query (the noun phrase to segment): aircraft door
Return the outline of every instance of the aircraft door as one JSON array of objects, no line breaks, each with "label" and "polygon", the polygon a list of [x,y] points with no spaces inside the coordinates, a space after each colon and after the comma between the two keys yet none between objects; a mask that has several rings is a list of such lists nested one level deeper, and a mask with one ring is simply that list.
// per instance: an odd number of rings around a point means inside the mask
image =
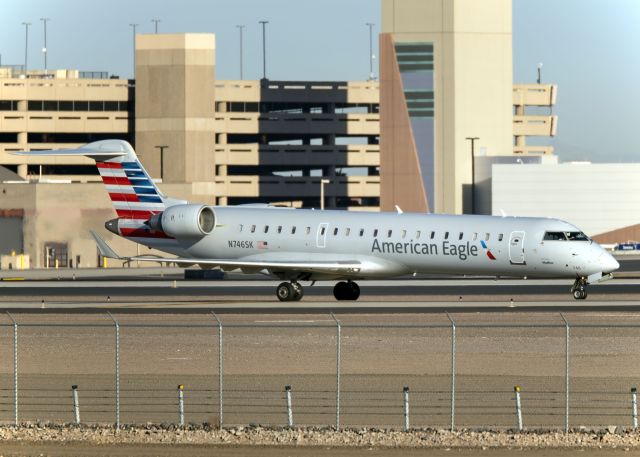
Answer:
[{"label": "aircraft door", "polygon": [[320,223],[317,230],[317,235],[316,244],[318,248],[325,248],[326,246],[326,240],[328,229],[328,223]]},{"label": "aircraft door", "polygon": [[524,246],[525,231],[515,231],[511,233],[509,243],[509,257],[511,264],[516,264],[525,265]]}]

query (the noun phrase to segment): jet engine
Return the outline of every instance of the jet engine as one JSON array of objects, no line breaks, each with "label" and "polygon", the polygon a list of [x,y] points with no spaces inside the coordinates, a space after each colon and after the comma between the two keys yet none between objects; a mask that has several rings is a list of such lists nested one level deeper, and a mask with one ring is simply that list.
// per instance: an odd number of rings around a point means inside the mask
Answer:
[{"label": "jet engine", "polygon": [[161,213],[155,215],[150,218],[147,224],[153,229],[162,231],[168,235],[177,238],[187,238],[202,237],[211,233],[215,226],[215,214],[212,208],[203,205],[189,204],[181,204],[169,207]]}]

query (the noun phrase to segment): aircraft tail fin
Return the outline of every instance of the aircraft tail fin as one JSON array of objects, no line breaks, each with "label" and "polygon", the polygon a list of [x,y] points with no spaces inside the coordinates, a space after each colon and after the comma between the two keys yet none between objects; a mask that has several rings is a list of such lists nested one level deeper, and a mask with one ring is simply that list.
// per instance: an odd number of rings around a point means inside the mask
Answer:
[{"label": "aircraft tail fin", "polygon": [[146,221],[155,214],[162,212],[168,205],[168,200],[157,187],[140,162],[131,145],[123,140],[103,140],[87,144],[77,149],[69,149],[15,152],[14,154],[21,155],[48,156],[85,156],[95,160],[98,170],[119,218]]}]

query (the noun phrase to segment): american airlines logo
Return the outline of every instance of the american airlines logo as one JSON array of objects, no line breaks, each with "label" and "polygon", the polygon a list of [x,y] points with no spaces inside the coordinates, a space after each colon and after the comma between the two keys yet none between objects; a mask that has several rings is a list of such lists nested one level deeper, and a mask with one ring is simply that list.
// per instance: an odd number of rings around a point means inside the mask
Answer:
[{"label": "american airlines logo", "polygon": [[[457,244],[447,240],[441,242],[441,244],[435,243],[419,243],[412,240],[409,242],[381,242],[377,239],[374,239],[371,249],[372,253],[406,254],[425,255],[438,255],[441,253],[445,256],[454,256],[463,261],[467,260],[470,256],[477,257],[479,249],[476,245],[469,242]],[[492,261],[496,259],[487,248],[487,254]],[[483,248],[487,245],[482,241]]]}]

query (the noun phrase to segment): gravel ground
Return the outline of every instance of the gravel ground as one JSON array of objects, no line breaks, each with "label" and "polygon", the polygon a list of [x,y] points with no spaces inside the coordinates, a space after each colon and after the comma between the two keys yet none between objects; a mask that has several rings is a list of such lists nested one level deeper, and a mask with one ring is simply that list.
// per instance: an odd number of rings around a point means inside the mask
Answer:
[{"label": "gravel ground", "polygon": [[352,429],[339,431],[317,428],[295,428],[291,429],[254,427],[242,427],[223,429],[199,426],[177,427],[173,425],[123,426],[119,431],[112,427],[98,426],[91,427],[70,425],[44,424],[25,424],[20,426],[0,426],[0,442],[45,443],[84,443],[93,445],[126,444],[199,445],[228,446],[294,446],[402,448],[469,448],[482,449],[507,448],[562,448],[566,449],[587,448],[596,449],[603,448],[640,449],[640,432],[627,429],[615,428],[573,430],[568,434],[552,431],[484,431],[462,430],[453,432],[440,429],[413,430],[408,432],[384,429]]}]

